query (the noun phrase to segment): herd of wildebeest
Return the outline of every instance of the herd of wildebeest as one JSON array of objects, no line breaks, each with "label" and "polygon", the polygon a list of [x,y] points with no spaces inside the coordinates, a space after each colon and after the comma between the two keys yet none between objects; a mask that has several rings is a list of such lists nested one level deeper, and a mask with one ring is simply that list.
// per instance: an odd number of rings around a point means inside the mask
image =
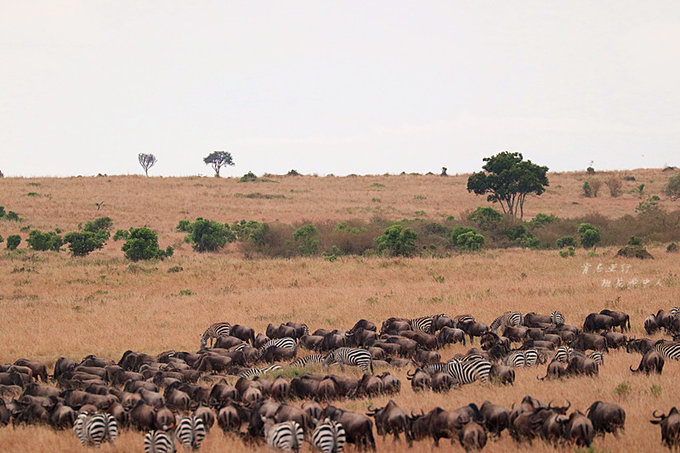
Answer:
[{"label": "herd of wildebeest", "polygon": [[[224,432],[251,444],[265,442],[272,448],[297,451],[305,440],[320,452],[342,452],[345,442],[361,449],[375,449],[374,426],[378,435],[390,435],[411,445],[414,441],[456,439],[467,450],[478,450],[507,431],[516,442],[530,442],[537,438],[552,444],[590,445],[595,435],[618,434],[625,429],[626,414],[618,404],[595,400],[585,413],[571,409],[570,402],[562,407],[527,396],[509,408],[488,401],[451,410],[436,407],[416,413],[402,409],[393,401],[360,414],[335,406],[341,400],[399,394],[403,382],[387,370],[405,367],[413,391],[449,392],[478,381],[485,385],[513,385],[516,368],[548,364],[539,380],[598,375],[609,349],[624,348],[627,352],[642,354],[634,373],[661,373],[666,359],[680,360],[680,309],[660,310],[643,321],[649,335],[661,330],[673,340],[629,339],[630,318],[626,313],[608,310],[588,315],[580,328],[568,324],[558,310],[546,316],[534,313],[506,312],[487,325],[466,314],[452,317],[442,314],[412,319],[388,318],[380,328],[363,318],[347,331],[321,329],[311,332],[307,325],[293,322],[268,326],[264,334],[246,326],[219,321],[205,329],[197,352],[166,351],[155,356],[127,350],[118,361],[90,354],[79,362],[63,357],[57,360],[51,375],[41,362],[24,359],[0,366],[0,424],[40,424],[73,431],[85,446],[115,441],[119,428],[146,432],[144,447],[147,452],[174,452],[177,444],[196,450],[215,424]],[[661,426],[661,441],[670,448],[680,447],[680,414],[674,406],[666,413],[653,412],[651,423]],[[443,362],[439,350],[449,343],[474,344],[478,345]],[[361,368],[362,376],[326,373],[331,364]],[[303,371],[308,365],[324,371],[321,375]]]}]

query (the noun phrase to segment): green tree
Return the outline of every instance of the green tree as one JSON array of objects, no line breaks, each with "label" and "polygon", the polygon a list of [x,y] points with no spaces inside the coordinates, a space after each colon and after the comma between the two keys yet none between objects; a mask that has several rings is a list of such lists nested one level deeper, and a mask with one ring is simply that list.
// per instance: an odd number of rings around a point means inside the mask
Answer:
[{"label": "green tree", "polygon": [[42,232],[38,230],[31,231],[27,240],[28,246],[32,249],[38,251],[46,251],[48,250],[59,251],[63,243],[62,237],[55,232]]},{"label": "green tree", "polygon": [[204,158],[204,163],[212,166],[215,172],[215,176],[218,177],[220,176],[220,169],[224,166],[231,166],[235,165],[232,156],[230,152],[222,151],[214,151]]},{"label": "green tree", "polygon": [[148,178],[148,171],[157,161],[156,157],[152,154],[149,154],[141,153],[139,154],[138,155],[138,160],[145,172],[145,174]]},{"label": "green tree", "polygon": [[98,233],[102,236],[105,236],[106,241],[110,236],[109,230],[113,227],[113,220],[109,217],[102,217],[96,219],[92,221],[87,221],[83,227],[83,231],[87,232]]},{"label": "green tree", "polygon": [[382,236],[375,238],[378,250],[381,252],[388,251],[391,256],[411,256],[415,251],[417,246],[416,245],[417,233],[410,228],[405,228],[401,225],[395,224],[387,228]]},{"label": "green tree", "polygon": [[64,242],[69,244],[68,247],[73,256],[85,256],[97,249],[102,249],[109,236],[108,232],[104,230],[101,230],[96,232],[88,231],[73,232],[67,233],[64,237]]},{"label": "green tree", "polygon": [[456,245],[460,250],[467,251],[477,251],[482,249],[484,242],[484,236],[480,234],[473,231],[467,231],[467,232],[460,234],[456,237]]},{"label": "green tree", "polygon": [[303,256],[314,255],[318,254],[318,249],[320,242],[318,238],[319,234],[317,228],[311,224],[307,224],[297,229],[293,233],[293,239],[299,244],[298,249]]},{"label": "green tree", "polygon": [[125,253],[126,258],[135,261],[159,258],[163,259],[167,256],[172,256],[174,249],[170,246],[165,250],[159,250],[157,233],[154,231],[145,227],[138,228],[130,228],[128,238],[121,250]]},{"label": "green tree", "polygon": [[587,249],[595,246],[601,239],[600,230],[596,227],[588,223],[581,223],[578,227],[578,234],[579,234],[582,246]]},{"label": "green tree", "polygon": [[233,242],[235,238],[228,225],[223,224],[212,220],[198,218],[191,226],[189,235],[188,236],[193,244],[193,248],[198,252],[214,251],[225,246],[227,242]]},{"label": "green tree", "polygon": [[482,167],[484,171],[473,173],[469,178],[467,184],[468,191],[480,195],[487,194],[487,200],[494,203],[499,202],[504,213],[516,217],[523,217],[523,207],[527,195],[532,194],[541,195],[548,184],[547,173],[548,167],[534,164],[529,160],[524,161],[521,153],[502,152],[482,160],[487,163]]},{"label": "green tree", "polygon": [[9,250],[15,250],[19,245],[21,241],[21,237],[18,235],[11,235],[7,237],[6,248]]}]

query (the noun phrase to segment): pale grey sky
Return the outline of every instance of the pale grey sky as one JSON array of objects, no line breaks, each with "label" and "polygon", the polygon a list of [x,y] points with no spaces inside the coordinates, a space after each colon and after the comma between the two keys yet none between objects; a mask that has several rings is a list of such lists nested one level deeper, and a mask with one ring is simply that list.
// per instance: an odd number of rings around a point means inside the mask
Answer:
[{"label": "pale grey sky", "polygon": [[437,171],[447,165],[449,173],[479,171],[482,157],[504,150],[517,151],[552,170],[583,170],[592,159],[599,170],[680,165],[680,7],[679,1],[291,1],[0,0],[0,169],[8,176],[52,176],[141,173],[137,153],[154,153],[159,161],[149,174],[170,176],[212,173],[201,159],[215,149],[231,151],[237,164],[222,174],[283,173],[293,168],[303,173],[364,174]]}]

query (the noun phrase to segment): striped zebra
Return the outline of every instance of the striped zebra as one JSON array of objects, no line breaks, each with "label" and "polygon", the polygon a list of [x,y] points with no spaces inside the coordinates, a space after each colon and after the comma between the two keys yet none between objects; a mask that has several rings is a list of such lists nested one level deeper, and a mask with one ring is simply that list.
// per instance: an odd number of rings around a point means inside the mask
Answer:
[{"label": "striped zebra", "polygon": [[604,356],[603,352],[595,351],[590,353],[587,357],[593,360],[600,366],[604,365]]},{"label": "striped zebra", "polygon": [[229,336],[232,327],[230,323],[226,322],[219,322],[213,324],[207,328],[201,337],[201,348],[205,348],[209,339],[211,343],[211,348],[215,341],[215,340],[222,336]]},{"label": "striped zebra", "polygon": [[341,347],[331,352],[324,357],[323,362],[324,367],[328,367],[330,364],[337,363],[340,365],[342,371],[344,371],[344,365],[358,366],[366,373],[371,372],[373,375],[373,363],[371,355],[367,350],[347,347]]},{"label": "striped zebra", "polygon": [[175,436],[171,433],[164,431],[156,430],[152,430],[145,435],[144,446],[144,453],[173,453],[176,451],[175,444]]},{"label": "striped zebra", "polygon": [[654,349],[660,353],[664,358],[672,359],[676,360],[680,360],[680,343],[676,342],[667,342],[663,340],[659,340],[654,346]]},{"label": "striped zebra", "polygon": [[490,326],[490,330],[495,334],[500,326],[515,326],[517,327],[522,326],[524,318],[521,312],[514,311],[512,312],[507,312],[495,319]]},{"label": "striped zebra", "polygon": [[516,367],[530,367],[534,366],[538,364],[540,360],[540,356],[537,350],[533,349],[528,349],[530,350],[516,351],[511,353],[503,359],[503,364],[507,366]]},{"label": "striped zebra", "polygon": [[289,364],[290,367],[303,368],[308,365],[315,364],[323,364],[324,355],[319,354],[314,354],[298,358]]},{"label": "striped zebra", "polygon": [[430,375],[434,375],[435,373],[440,372],[447,373],[448,371],[448,363],[445,363],[441,362],[439,363],[429,364],[422,367],[421,369]]},{"label": "striped zebra", "polygon": [[428,316],[424,317],[416,318],[408,320],[408,323],[413,331],[421,331],[427,333],[433,333],[433,322],[434,316]]},{"label": "striped zebra", "polygon": [[447,373],[460,385],[468,384],[480,379],[481,383],[488,383],[492,364],[486,360],[464,361],[454,360],[447,363]]},{"label": "striped zebra", "polygon": [[571,347],[565,346],[560,346],[556,351],[555,356],[552,360],[564,363],[568,363],[573,355],[574,351]]},{"label": "striped zebra", "polygon": [[313,432],[311,442],[314,447],[321,453],[342,453],[344,449],[344,445],[346,440],[346,435],[343,426],[338,422],[326,418],[323,422],[319,423]]},{"label": "striped zebra", "polygon": [[558,326],[564,325],[565,321],[565,317],[564,316],[561,312],[557,311],[553,311],[550,316],[551,323],[554,324]]},{"label": "striped zebra", "polygon": [[680,307],[672,307],[669,312],[674,318],[680,311]]},{"label": "striped zebra", "polygon": [[302,427],[295,421],[288,421],[283,423],[273,424],[273,425],[269,422],[265,424],[265,436],[267,445],[274,449],[290,451],[299,451],[304,439],[304,435]]},{"label": "striped zebra", "polygon": [[196,416],[188,416],[180,419],[178,416],[177,426],[175,432],[176,439],[181,442],[185,449],[190,450],[188,449],[199,450],[206,435],[206,429],[203,420]]},{"label": "striped zebra", "polygon": [[261,354],[265,352],[268,348],[279,348],[294,349],[297,345],[296,340],[290,337],[281,337],[283,338],[273,339],[268,341],[262,346],[258,349]]},{"label": "striped zebra", "polygon": [[92,445],[98,448],[104,441],[113,442],[116,440],[118,432],[118,426],[116,421],[112,415],[107,413],[101,414],[94,414],[82,413],[77,417],[73,427],[74,432],[84,446]]},{"label": "striped zebra", "polygon": [[237,376],[242,377],[249,379],[256,376],[263,375],[272,371],[281,369],[281,366],[277,365],[271,365],[266,367],[260,368],[251,368],[241,371]]}]

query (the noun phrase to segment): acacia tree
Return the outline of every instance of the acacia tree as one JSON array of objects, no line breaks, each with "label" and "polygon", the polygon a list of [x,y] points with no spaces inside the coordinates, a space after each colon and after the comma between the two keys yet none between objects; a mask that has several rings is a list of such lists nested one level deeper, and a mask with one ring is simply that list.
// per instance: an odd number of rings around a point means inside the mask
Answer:
[{"label": "acacia tree", "polygon": [[156,157],[152,154],[139,153],[138,158],[140,164],[144,170],[147,177],[148,177],[148,171],[157,161]]},{"label": "acacia tree", "polygon": [[505,151],[484,159],[483,171],[474,173],[469,177],[467,185],[468,191],[480,195],[487,194],[487,200],[494,203],[499,202],[504,213],[516,217],[523,218],[523,207],[527,194],[541,195],[548,184],[547,173],[549,167],[536,165],[529,160],[524,161],[521,153],[513,153]]},{"label": "acacia tree", "polygon": [[215,172],[215,176],[217,177],[221,176],[219,174],[221,167],[228,165],[231,166],[235,165],[230,152],[220,151],[214,151],[207,156],[203,159],[205,164],[211,164]]}]

